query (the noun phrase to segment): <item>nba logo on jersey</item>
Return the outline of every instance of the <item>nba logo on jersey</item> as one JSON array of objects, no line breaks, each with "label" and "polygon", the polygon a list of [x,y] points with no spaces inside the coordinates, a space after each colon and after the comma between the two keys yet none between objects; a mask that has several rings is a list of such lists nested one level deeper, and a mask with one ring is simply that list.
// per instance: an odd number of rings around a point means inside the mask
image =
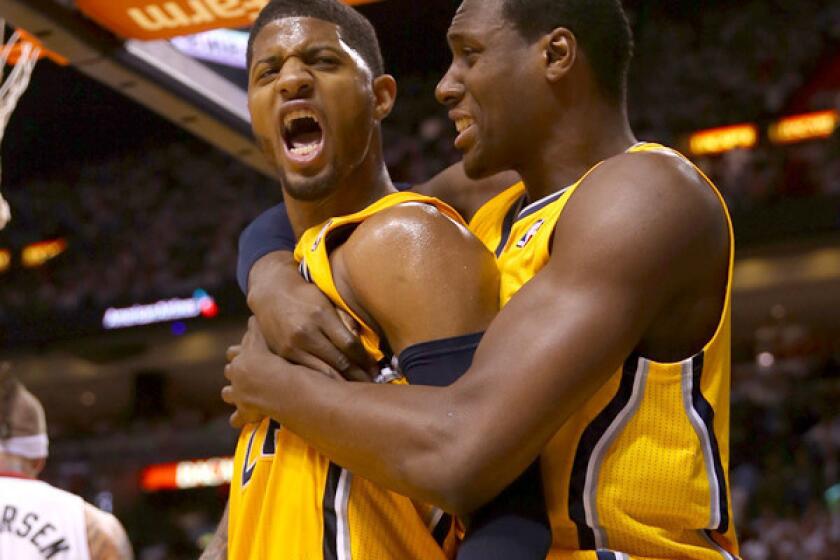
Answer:
[{"label": "nba logo on jersey", "polygon": [[323,239],[324,235],[329,229],[333,222],[333,219],[326,222],[316,238],[310,250],[311,252],[315,252],[318,247]]},{"label": "nba logo on jersey", "polygon": [[526,246],[536,234],[545,222],[544,219],[540,219],[534,223],[516,245],[518,248],[522,248]]}]

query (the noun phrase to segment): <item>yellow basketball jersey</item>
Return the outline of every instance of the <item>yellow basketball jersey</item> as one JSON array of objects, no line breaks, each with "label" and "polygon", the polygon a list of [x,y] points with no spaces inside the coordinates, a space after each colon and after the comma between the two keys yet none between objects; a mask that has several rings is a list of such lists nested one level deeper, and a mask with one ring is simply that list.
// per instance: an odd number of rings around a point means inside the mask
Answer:
[{"label": "yellow basketball jersey", "polygon": [[500,256],[509,236],[515,220],[526,198],[526,191],[524,183],[520,181],[494,197],[481,206],[470,221],[469,228],[497,258]]},{"label": "yellow basketball jersey", "polygon": [[[237,445],[230,496],[229,531],[229,557],[238,560],[391,560],[395,559],[442,560],[454,557],[456,542],[451,517],[437,508],[419,503],[384,489],[332,463],[297,436],[274,421],[268,419],[243,429]],[[305,232],[299,241],[295,255],[305,278],[315,284],[339,307],[351,314],[360,323],[364,348],[383,366],[379,382],[405,383],[392,366],[390,353],[373,329],[359,318],[340,296],[332,276],[329,259],[331,240],[355,227],[374,214],[399,204],[418,203],[433,205],[444,214],[462,224],[463,220],[454,210],[436,199],[406,192],[386,196],[358,213],[332,219]]]},{"label": "yellow basketball jersey", "polygon": [[[700,353],[675,363],[659,363],[634,355],[566,422],[540,457],[553,537],[551,560],[660,559],[734,560],[738,552],[731,511],[728,481],[730,353],[730,304],[733,244],[730,240],[729,278],[723,312],[716,332]],[[525,195],[515,186],[495,199],[470,224],[474,232],[485,237],[485,244],[504,243],[498,260],[501,273],[501,300],[502,306],[547,263],[556,222],[585,175],[573,185],[518,210],[505,240],[503,221]],[[630,148],[629,152],[653,151],[684,159],[680,153],[657,144],[643,143]],[[715,186],[706,178],[728,215],[725,204]]]}]

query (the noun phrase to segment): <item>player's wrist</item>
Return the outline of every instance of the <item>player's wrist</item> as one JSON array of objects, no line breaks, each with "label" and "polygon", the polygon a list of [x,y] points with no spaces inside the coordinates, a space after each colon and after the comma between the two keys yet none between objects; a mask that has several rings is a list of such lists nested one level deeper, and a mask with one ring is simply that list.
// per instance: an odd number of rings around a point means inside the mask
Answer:
[{"label": "player's wrist", "polygon": [[287,251],[275,251],[260,258],[254,265],[249,274],[247,301],[249,307],[253,313],[257,314],[259,309],[277,297],[278,293],[283,293],[285,288],[293,286],[296,281],[304,282],[297,270],[297,265],[291,252]]}]

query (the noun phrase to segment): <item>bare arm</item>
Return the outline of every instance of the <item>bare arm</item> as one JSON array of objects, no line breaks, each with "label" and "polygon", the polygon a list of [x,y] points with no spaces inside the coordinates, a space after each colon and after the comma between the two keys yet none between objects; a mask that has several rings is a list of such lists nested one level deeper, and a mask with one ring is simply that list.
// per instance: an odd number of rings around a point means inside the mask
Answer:
[{"label": "bare arm", "polygon": [[494,257],[466,228],[454,222],[429,205],[400,205],[379,213],[363,223],[341,248],[336,250],[331,258],[336,283],[345,301],[385,335],[393,351],[397,354],[410,345],[484,331],[498,312],[498,271]]},{"label": "bare arm", "polygon": [[85,508],[85,518],[87,530],[87,538],[91,560],[131,560],[133,556],[132,548],[124,529],[118,520],[112,515],[86,503]]},{"label": "bare arm", "polygon": [[595,171],[576,193],[557,226],[551,261],[507,306],[488,329],[469,371],[456,383],[446,388],[377,386],[334,382],[264,354],[244,352],[230,366],[229,378],[247,384],[246,378],[259,380],[260,391],[251,393],[250,405],[279,420],[342,465],[399,492],[444,506],[454,512],[470,511],[499,492],[527,466],[572,412],[590,397],[636,348],[644,348],[660,314],[674,301],[700,281],[722,289],[726,282],[707,282],[709,272],[724,270],[728,257],[727,235],[721,209],[708,187],[685,175],[686,171],[623,156]]},{"label": "bare arm", "polygon": [[[364,380],[374,367],[363,350],[352,322],[335,310],[331,302],[316,288],[304,282],[298,273],[291,251],[280,249],[279,244],[288,242],[290,227],[281,227],[280,223],[285,217],[279,207],[266,212],[247,228],[240,240],[240,257],[238,269],[240,283],[247,292],[248,304],[271,348],[279,355],[293,362],[327,374],[341,373],[350,380]],[[515,173],[503,173],[487,179],[475,181],[465,177],[462,164],[457,163],[426,182],[415,187],[416,192],[437,197],[451,204],[467,219],[487,200],[519,180]],[[249,255],[261,254],[270,246],[277,246],[277,250],[265,254],[252,265]]]},{"label": "bare arm", "polygon": [[229,502],[225,508],[222,518],[212,539],[201,555],[200,560],[226,560],[228,547],[228,526]]}]

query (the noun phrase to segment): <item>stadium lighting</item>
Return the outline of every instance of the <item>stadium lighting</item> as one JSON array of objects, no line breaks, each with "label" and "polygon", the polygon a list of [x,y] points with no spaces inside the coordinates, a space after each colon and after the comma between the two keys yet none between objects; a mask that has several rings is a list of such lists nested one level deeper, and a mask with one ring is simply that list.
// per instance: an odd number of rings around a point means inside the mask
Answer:
[{"label": "stadium lighting", "polygon": [[0,249],[0,274],[6,271],[10,268],[11,262],[11,252],[6,249]]},{"label": "stadium lighting", "polygon": [[730,126],[715,128],[696,132],[689,137],[689,144],[691,153],[696,156],[720,154],[735,149],[751,149],[756,145],[758,137],[757,127],[753,124],[740,124]]},{"label": "stadium lighting", "polygon": [[67,247],[67,243],[65,239],[54,239],[31,244],[24,248],[21,257],[21,261],[24,267],[31,268],[35,268],[41,266],[50,260],[58,256],[65,251]]},{"label": "stadium lighting", "polygon": [[840,116],[836,109],[816,112],[786,117],[778,121],[769,127],[768,134],[771,141],[777,144],[786,144],[826,138],[832,135],[840,122]]},{"label": "stadium lighting", "polygon": [[127,308],[109,308],[105,313],[102,320],[103,327],[108,330],[132,327],[200,317],[213,318],[218,314],[218,307],[214,299],[203,290],[197,289],[191,298],[162,300],[151,304],[137,304]]},{"label": "stadium lighting", "polygon": [[234,462],[233,457],[218,457],[209,459],[152,465],[145,468],[141,473],[140,486],[143,491],[150,492],[165,490],[179,490],[206,487],[214,487],[229,484],[232,477]]}]

